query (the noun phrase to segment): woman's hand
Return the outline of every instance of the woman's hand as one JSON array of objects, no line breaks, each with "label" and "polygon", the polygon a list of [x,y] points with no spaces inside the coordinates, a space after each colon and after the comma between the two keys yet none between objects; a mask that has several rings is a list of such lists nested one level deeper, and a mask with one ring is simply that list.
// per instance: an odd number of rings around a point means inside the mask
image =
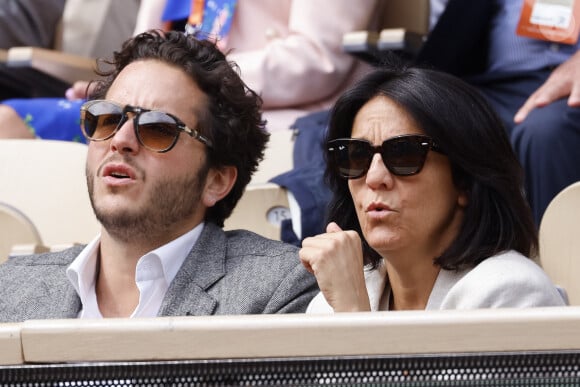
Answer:
[{"label": "woman's hand", "polygon": [[308,271],[315,275],[320,289],[327,301],[336,312],[370,311],[370,305],[364,277],[363,266],[362,247],[359,235],[354,231],[343,231],[336,223],[332,222],[327,225],[326,233],[304,239],[299,254],[302,263]]}]

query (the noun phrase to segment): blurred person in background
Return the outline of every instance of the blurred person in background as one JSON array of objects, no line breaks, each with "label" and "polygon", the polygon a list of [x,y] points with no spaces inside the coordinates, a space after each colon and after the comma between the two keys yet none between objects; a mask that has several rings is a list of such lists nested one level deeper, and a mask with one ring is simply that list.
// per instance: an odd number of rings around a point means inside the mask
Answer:
[{"label": "blurred person in background", "polygon": [[473,1],[453,0],[431,0],[440,14],[418,58],[419,63],[428,64],[461,77],[482,93],[502,119],[512,145],[524,169],[526,195],[532,209],[536,225],[540,224],[544,211],[552,199],[564,188],[580,179],[580,68],[580,2],[549,2],[514,0]]},{"label": "blurred person in background", "polygon": [[[6,49],[19,46],[30,46],[46,48],[53,48],[59,37],[58,30],[65,6],[65,0],[45,0],[40,7],[38,0],[1,0],[0,5],[0,49]],[[0,101],[8,98],[29,97],[29,78],[25,72],[6,67],[4,64],[0,64]]]},{"label": "blurred person in background", "polygon": [[[29,29],[45,37],[50,36],[50,45],[35,44],[32,40],[21,40],[12,46],[31,46],[47,48],[57,48],[65,53],[94,58],[102,57],[106,58],[128,38],[150,27],[160,27],[161,23],[146,19],[151,12],[150,8],[155,6],[157,0],[49,0],[39,9],[37,1],[20,1],[8,0],[1,5],[5,7],[16,2],[29,5],[30,10],[25,12],[24,5],[9,7],[13,11],[28,15],[21,21],[16,15],[12,15],[13,20],[19,20],[18,25],[10,22],[0,24],[0,29],[14,27],[16,31],[25,31]],[[4,68],[8,78],[3,75],[0,66],[0,84],[8,79],[12,79],[11,88],[0,88],[4,100],[0,106],[0,138],[41,138],[76,141],[84,141],[79,125],[79,110],[85,96],[88,82],[82,81],[71,86],[59,81],[58,92],[52,90],[50,95],[32,95],[39,91],[34,85],[44,82],[53,83],[49,76],[42,76],[28,68]],[[51,17],[54,31],[41,31],[36,19],[42,17],[42,21]],[[22,75],[17,78],[9,78],[10,74]],[[61,33],[55,32],[60,24]]]},{"label": "blurred person in background", "polygon": [[[328,108],[340,93],[368,70],[369,66],[342,51],[342,36],[347,32],[372,28],[381,16],[382,5],[380,0],[363,0],[355,6],[348,0],[256,0],[200,1],[200,9],[192,8],[192,1],[176,0],[142,0],[135,31],[139,32],[162,25],[166,29],[183,31],[188,22],[196,24],[193,28],[199,28],[200,36],[216,40],[229,59],[237,63],[243,80],[263,98],[264,116],[268,123],[268,131],[289,129],[296,119],[312,111]],[[50,117],[41,125],[31,122],[37,114],[31,114],[33,102],[25,102],[17,109],[3,109],[0,105],[0,128],[11,128],[10,132],[6,129],[0,129],[0,137],[23,137],[82,141],[82,136],[78,127],[78,117],[74,113],[80,102],[74,104],[72,115],[59,114],[52,123]],[[66,94],[69,100],[84,98],[86,93],[86,83],[78,83]],[[66,99],[45,104],[47,110],[59,108],[59,104],[69,106]],[[215,15],[223,15],[217,20]]]}]

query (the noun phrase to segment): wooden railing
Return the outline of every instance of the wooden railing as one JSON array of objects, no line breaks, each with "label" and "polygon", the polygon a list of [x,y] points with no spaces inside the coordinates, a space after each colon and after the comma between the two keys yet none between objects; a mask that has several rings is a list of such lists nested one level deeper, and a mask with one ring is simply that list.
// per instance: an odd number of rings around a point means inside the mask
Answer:
[{"label": "wooden railing", "polygon": [[580,307],[558,308],[476,310],[466,311],[428,311],[390,312],[325,315],[268,315],[236,316],[170,317],[146,319],[62,320],[42,320],[0,325],[0,379],[5,386],[18,386],[48,383],[52,385],[107,385],[108,381],[129,381],[131,386],[230,384],[259,385],[282,384],[307,385],[331,384],[354,385],[373,384],[438,386],[443,385],[580,385]]}]

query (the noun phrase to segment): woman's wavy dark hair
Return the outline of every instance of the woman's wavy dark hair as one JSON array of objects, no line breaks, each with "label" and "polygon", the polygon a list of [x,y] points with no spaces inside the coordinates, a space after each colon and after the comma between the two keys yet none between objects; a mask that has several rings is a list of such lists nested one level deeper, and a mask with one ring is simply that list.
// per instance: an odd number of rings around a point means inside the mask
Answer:
[{"label": "woman's wavy dark hair", "polygon": [[[450,160],[455,186],[467,193],[468,203],[459,233],[455,239],[439,257],[434,257],[434,262],[445,269],[452,270],[473,267],[490,256],[512,248],[527,256],[536,252],[538,239],[530,208],[525,199],[523,188],[523,171],[513,151],[502,123],[490,106],[476,90],[463,81],[451,75],[428,69],[398,64],[370,72],[357,84],[339,98],[332,109],[327,140],[351,136],[354,118],[363,105],[376,96],[385,96],[395,102],[414,118],[420,128],[441,147]],[[346,179],[339,177],[325,151],[327,162],[325,176],[333,192],[333,197],[329,206],[329,221],[335,221],[341,228],[356,230],[363,240],[363,252],[366,263],[376,267],[381,258],[368,244],[363,236]]]},{"label": "woman's wavy dark hair", "polygon": [[97,73],[105,78],[98,83],[91,99],[103,98],[120,72],[132,62],[148,59],[155,59],[179,67],[192,78],[199,88],[208,96],[208,110],[200,116],[198,130],[212,141],[213,146],[207,150],[209,167],[235,166],[238,172],[237,179],[230,193],[207,211],[205,220],[223,226],[225,220],[231,213],[263,157],[265,147],[269,137],[261,113],[262,100],[257,94],[246,86],[239,76],[237,67],[234,63],[228,62],[225,56],[212,41],[203,40],[174,31],[164,33],[160,31],[150,31],[138,35],[124,43],[121,50],[115,53],[112,60],[105,60]]}]

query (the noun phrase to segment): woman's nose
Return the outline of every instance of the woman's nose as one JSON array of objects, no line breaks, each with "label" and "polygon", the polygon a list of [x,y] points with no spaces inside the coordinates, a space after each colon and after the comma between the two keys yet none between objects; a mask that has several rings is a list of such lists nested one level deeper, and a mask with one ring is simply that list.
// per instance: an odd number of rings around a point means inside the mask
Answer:
[{"label": "woman's nose", "polygon": [[390,186],[393,180],[392,178],[393,176],[386,166],[380,154],[379,153],[375,153],[372,158],[371,163],[367,172],[366,177],[366,182],[369,187],[374,188],[383,185]]}]

